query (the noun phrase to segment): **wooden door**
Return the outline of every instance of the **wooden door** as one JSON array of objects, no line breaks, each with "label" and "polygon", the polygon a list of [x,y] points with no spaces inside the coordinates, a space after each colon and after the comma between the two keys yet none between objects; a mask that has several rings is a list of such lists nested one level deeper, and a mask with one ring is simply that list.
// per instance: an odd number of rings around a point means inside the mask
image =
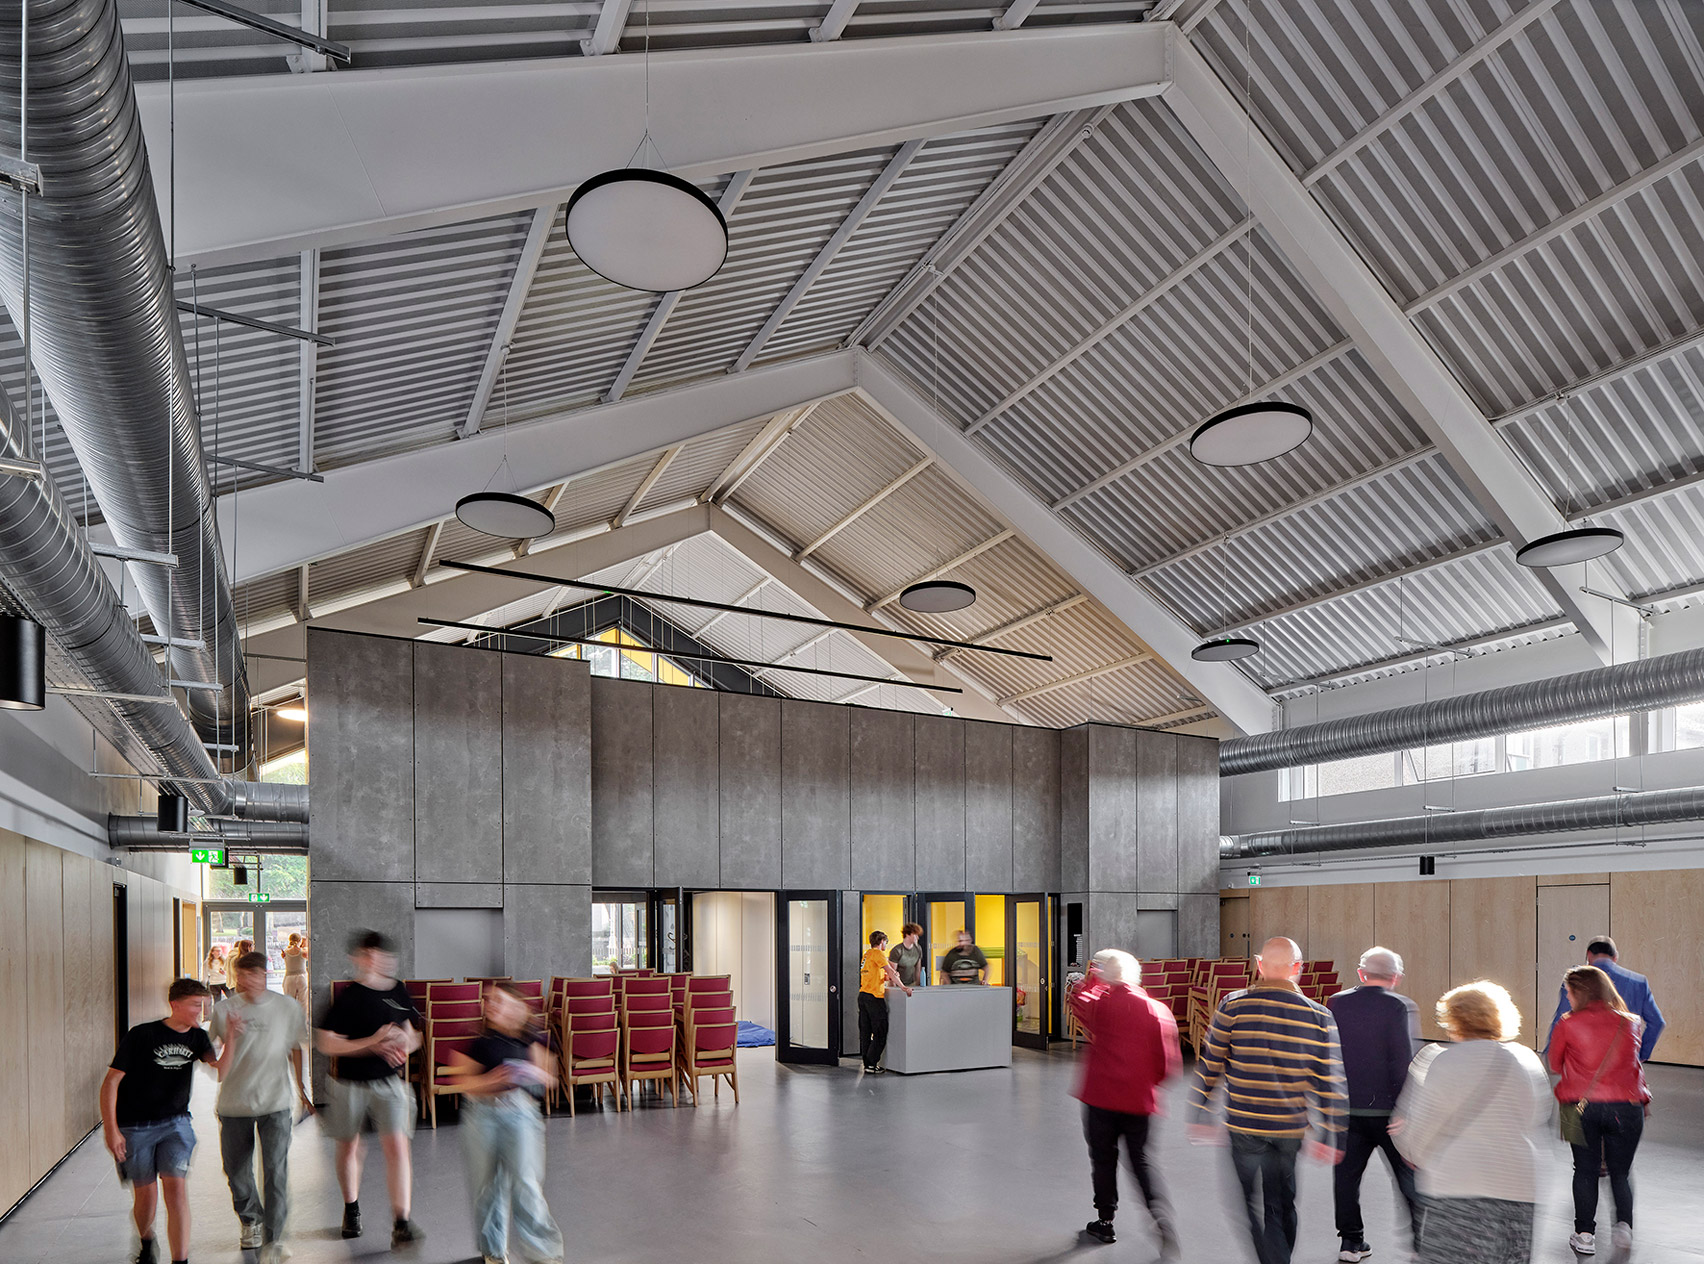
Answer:
[{"label": "wooden door", "polygon": [[1246,897],[1221,898],[1220,927],[1220,958],[1247,958],[1252,951],[1249,941],[1249,919],[1250,899]]},{"label": "wooden door", "polygon": [[1543,886],[1538,888],[1538,935],[1536,1000],[1530,1035],[1533,1047],[1541,1049],[1548,1043],[1548,1031],[1557,1002],[1563,974],[1570,967],[1585,963],[1585,948],[1591,938],[1607,933],[1610,922],[1610,886],[1591,885]]}]

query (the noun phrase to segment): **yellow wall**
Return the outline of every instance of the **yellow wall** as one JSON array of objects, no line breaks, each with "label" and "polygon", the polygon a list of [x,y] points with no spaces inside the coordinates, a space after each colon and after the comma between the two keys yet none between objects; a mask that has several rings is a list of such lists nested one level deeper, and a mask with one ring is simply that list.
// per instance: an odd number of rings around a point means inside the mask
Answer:
[{"label": "yellow wall", "polygon": [[991,986],[1004,986],[1007,982],[1005,957],[1006,945],[1006,897],[1002,895],[987,895],[977,894],[975,898],[975,941],[988,960],[989,970],[987,983]]},{"label": "yellow wall", "polygon": [[882,931],[888,936],[890,948],[898,944],[902,937],[902,928],[906,921],[904,913],[904,896],[897,894],[865,894],[862,898],[862,917],[860,941],[860,950],[866,950],[869,946],[869,935],[875,931]]}]

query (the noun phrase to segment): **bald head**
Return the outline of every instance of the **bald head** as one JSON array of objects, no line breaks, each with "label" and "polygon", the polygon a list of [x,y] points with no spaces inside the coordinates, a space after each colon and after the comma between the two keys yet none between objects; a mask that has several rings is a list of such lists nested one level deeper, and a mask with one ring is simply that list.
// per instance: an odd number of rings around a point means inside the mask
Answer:
[{"label": "bald head", "polygon": [[1292,980],[1297,974],[1301,958],[1301,952],[1296,942],[1284,937],[1273,937],[1263,945],[1258,957],[1259,974],[1264,979],[1275,981]]}]

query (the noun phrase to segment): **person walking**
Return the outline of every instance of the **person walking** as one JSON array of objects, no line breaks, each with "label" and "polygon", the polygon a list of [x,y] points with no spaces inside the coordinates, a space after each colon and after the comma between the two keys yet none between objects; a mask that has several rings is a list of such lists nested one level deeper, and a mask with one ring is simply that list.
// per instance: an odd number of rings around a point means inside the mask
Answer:
[{"label": "person walking", "polygon": [[902,983],[909,987],[926,986],[928,979],[925,952],[919,941],[922,934],[922,927],[914,923],[906,923],[902,928],[902,941],[890,950],[889,959]]},{"label": "person walking", "polygon": [[[1615,941],[1605,934],[1589,940],[1586,950],[1586,964],[1594,966],[1607,975],[1622,1001],[1626,1012],[1640,1020],[1642,1029],[1638,1058],[1641,1063],[1651,1060],[1657,1042],[1667,1025],[1646,977],[1620,965]],[[1573,1009],[1565,980],[1559,992],[1559,1001],[1550,1026],[1547,1044],[1554,1039],[1558,1024]]]},{"label": "person walking", "polygon": [[542,1188],[545,1160],[545,1130],[538,1100],[553,1081],[543,1048],[530,1029],[530,1009],[515,984],[501,980],[487,988],[485,1004],[486,1030],[465,1052],[452,1052],[452,1068],[464,1076],[461,1082],[465,1104],[461,1125],[464,1154],[472,1191],[475,1231],[483,1264],[506,1264],[511,1221],[525,1257],[534,1264],[560,1264],[564,1256],[563,1237],[549,1210]]},{"label": "person walking", "polygon": [[135,1264],[155,1264],[158,1259],[154,1227],[160,1190],[163,1186],[171,1261],[181,1264],[188,1260],[190,1213],[186,1179],[196,1141],[189,1115],[194,1064],[202,1061],[223,1070],[237,1042],[231,1041],[220,1055],[199,1022],[209,990],[202,981],[180,977],[168,990],[169,1017],[132,1027],[120,1043],[100,1089],[100,1110],[105,1145],[115,1160],[120,1180],[131,1187],[133,1217],[139,1240]]},{"label": "person walking", "polygon": [[[303,1077],[302,1047],[309,1035],[300,1004],[266,988],[267,962],[261,953],[249,953],[234,962],[236,990],[214,1009],[209,1031],[215,1042],[229,1043],[233,1028],[241,1031],[242,1039],[223,1074],[216,1103],[223,1166],[240,1226],[239,1249],[259,1248],[259,1264],[280,1264],[285,1257],[283,1241],[288,1211],[288,1161],[295,1102],[300,1102],[306,1114],[314,1113]],[[256,1187],[255,1161],[257,1138],[264,1197]]]},{"label": "person walking", "polygon": [[1639,1059],[1640,1023],[1624,1003],[1606,970],[1587,964],[1566,971],[1564,986],[1572,1009],[1554,1026],[1548,1050],[1549,1069],[1561,1077],[1553,1090],[1561,1106],[1563,1135],[1572,1147],[1575,1228],[1568,1243],[1578,1255],[1595,1254],[1600,1162],[1607,1166],[1615,1209],[1612,1244],[1624,1256],[1632,1247],[1633,1195],[1629,1172],[1642,1135],[1645,1103],[1650,1100]]},{"label": "person walking", "polygon": [[413,1099],[401,1076],[410,1054],[421,1046],[424,1023],[402,983],[395,978],[396,958],[393,943],[377,931],[357,931],[350,940],[349,955],[356,976],[327,1007],[315,1029],[318,1050],[336,1059],[335,1074],[329,1077],[327,1107],[321,1129],[335,1140],[337,1176],[344,1201],[341,1236],[348,1240],[363,1235],[359,1200],[362,1160],[361,1130],[368,1123],[381,1140],[393,1217],[392,1248],[424,1240],[424,1232],[411,1218],[412,1178],[410,1143],[416,1115]]},{"label": "person walking", "polygon": [[987,984],[989,968],[986,956],[974,942],[970,932],[961,929],[956,934],[956,944],[944,955],[940,972],[941,976],[950,984]]},{"label": "person walking", "polygon": [[1083,1104],[1084,1133],[1090,1152],[1095,1218],[1084,1231],[1103,1243],[1115,1242],[1114,1219],[1118,1204],[1117,1172],[1120,1141],[1159,1236],[1162,1259],[1180,1258],[1172,1211],[1159,1180],[1148,1161],[1147,1148],[1152,1118],[1161,1113],[1158,1087],[1178,1071],[1181,1059],[1176,1022],[1170,1010],[1139,987],[1141,963],[1127,952],[1109,948],[1095,954],[1086,977],[1071,997],[1071,1008],[1091,1036],[1083,1074],[1075,1094]]},{"label": "person walking", "polygon": [[1190,1140],[1198,1144],[1218,1144],[1213,1102],[1220,1081],[1226,1084],[1225,1116],[1234,1167],[1245,1202],[1251,1237],[1259,1264],[1290,1264],[1297,1235],[1296,1161],[1304,1146],[1311,1156],[1330,1164],[1342,1161],[1346,1099],[1337,1029],[1329,1010],[1302,995],[1295,982],[1301,967],[1301,951],[1293,941],[1277,936],[1266,942],[1256,960],[1259,978],[1252,987],[1234,992],[1217,1007],[1201,1052],[1191,1106]]},{"label": "person walking", "polygon": [[282,955],[286,966],[283,982],[283,994],[297,1002],[302,1009],[305,1023],[309,1012],[309,991],[307,969],[308,952],[306,942],[298,932],[291,932]]},{"label": "person walking", "polygon": [[209,949],[204,965],[204,984],[209,988],[209,994],[215,1001],[222,1000],[228,993],[226,950],[222,946],[214,945]]},{"label": "person walking", "polygon": [[1452,1043],[1427,1047],[1414,1061],[1390,1125],[1400,1152],[1415,1168],[1420,1207],[1416,1249],[1420,1264],[1530,1264],[1540,1155],[1536,1134],[1549,1117],[1548,1080],[1535,1054],[1513,1042],[1520,1030],[1520,1014],[1504,987],[1483,981],[1452,988],[1437,1004],[1437,1017]]},{"label": "person walking", "polygon": [[1390,1118],[1406,1081],[1408,1068],[1421,1046],[1418,1009],[1413,1000],[1397,992],[1403,973],[1402,957],[1387,948],[1373,947],[1361,956],[1357,973],[1361,985],[1332,995],[1326,1003],[1337,1025],[1348,1095],[1348,1117],[1343,1160],[1334,1171],[1334,1201],[1337,1231],[1341,1240],[1339,1262],[1363,1261],[1370,1256],[1360,1202],[1360,1185],[1372,1153],[1383,1152],[1413,1225],[1418,1222],[1414,1173],[1402,1158],[1389,1131]]},{"label": "person walking", "polygon": [[886,1046],[888,1031],[888,1016],[886,990],[890,984],[901,988],[909,997],[913,989],[902,981],[886,954],[888,939],[884,932],[874,931],[869,936],[869,947],[861,960],[858,1002],[860,1053],[864,1070],[868,1073],[879,1074],[885,1070],[880,1062]]}]

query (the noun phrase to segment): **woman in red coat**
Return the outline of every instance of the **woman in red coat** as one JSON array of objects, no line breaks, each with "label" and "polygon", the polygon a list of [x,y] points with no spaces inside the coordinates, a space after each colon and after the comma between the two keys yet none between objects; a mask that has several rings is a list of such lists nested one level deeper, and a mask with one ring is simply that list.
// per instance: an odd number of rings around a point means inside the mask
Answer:
[{"label": "woman in red coat", "polygon": [[1128,953],[1110,948],[1097,953],[1081,986],[1071,996],[1072,1009],[1091,1036],[1077,1097],[1083,1102],[1084,1127],[1091,1160],[1096,1220],[1087,1225],[1086,1233],[1103,1242],[1115,1242],[1113,1220],[1117,1206],[1117,1167],[1119,1142],[1122,1137],[1129,1162],[1160,1237],[1163,1259],[1179,1258],[1170,1206],[1146,1156],[1150,1119],[1160,1112],[1157,1089],[1180,1068],[1181,1060],[1176,1022],[1169,1009],[1140,989],[1140,963]]},{"label": "woman in red coat", "polygon": [[1639,1063],[1640,1023],[1627,1010],[1609,975],[1595,966],[1581,965],[1566,971],[1565,985],[1571,1008],[1555,1027],[1548,1052],[1550,1069],[1561,1076],[1554,1093],[1565,1107],[1584,1101],[1581,1123],[1585,1143],[1573,1145],[1575,1227],[1569,1243],[1579,1254],[1594,1254],[1600,1161],[1608,1168],[1616,1214],[1612,1242],[1619,1253],[1631,1250],[1633,1199],[1629,1171],[1642,1134],[1645,1104],[1650,1098]]}]

